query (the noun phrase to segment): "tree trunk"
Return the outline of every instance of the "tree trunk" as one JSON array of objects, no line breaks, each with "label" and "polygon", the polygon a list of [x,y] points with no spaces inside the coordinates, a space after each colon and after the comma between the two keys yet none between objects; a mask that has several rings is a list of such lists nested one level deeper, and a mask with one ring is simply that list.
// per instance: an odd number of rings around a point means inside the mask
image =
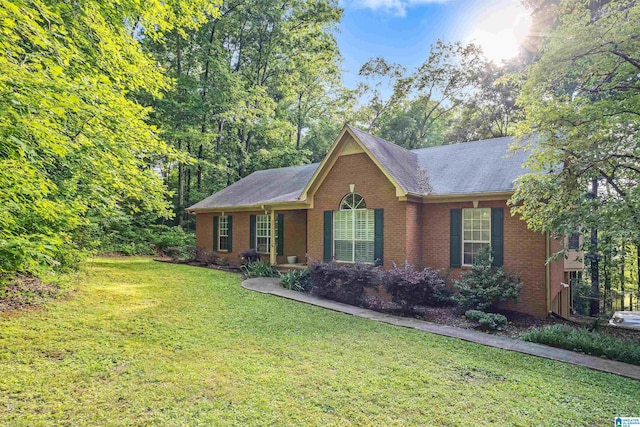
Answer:
[{"label": "tree trunk", "polygon": [[[178,225],[182,225],[184,221],[183,215],[184,203],[184,166],[182,162],[179,162],[178,167],[178,207],[176,214]],[[178,139],[178,151],[182,151],[182,141]]]},{"label": "tree trunk", "polygon": [[[600,310],[600,303],[599,299],[600,295],[599,290],[599,258],[597,253],[598,237],[597,229],[595,227],[591,229],[590,246],[590,251],[589,255],[590,259],[591,285],[591,295],[589,315],[593,317],[599,316]],[[593,199],[597,198],[598,186],[598,181],[595,177],[592,181],[592,195]],[[595,201],[594,205],[593,209],[595,209]]]},{"label": "tree trunk", "polygon": [[[625,255],[624,251],[621,253],[621,257],[620,280],[621,286],[620,284],[621,294],[620,298],[621,306],[621,310],[624,311],[625,309],[625,303],[624,299],[625,289]],[[623,248],[624,250],[624,245],[623,244]]]},{"label": "tree trunk", "polygon": [[197,188],[198,192],[201,188],[202,172],[202,163],[203,149],[203,145],[202,143],[199,145],[197,159],[198,159],[197,174]]},{"label": "tree trunk", "polygon": [[[187,167],[187,172],[185,194],[185,198],[188,204],[190,202],[191,180],[191,166]],[[189,141],[187,144],[187,150],[190,155],[191,153],[191,144]]]},{"label": "tree trunk", "polygon": [[303,125],[302,124],[302,94],[299,94],[298,99],[298,107],[297,128],[296,145],[296,149],[299,150],[300,148],[302,129]]},{"label": "tree trunk", "polygon": [[[637,254],[637,298],[640,299],[640,242],[636,244]],[[631,304],[630,305],[630,309],[632,309]]]},{"label": "tree trunk", "polygon": [[611,286],[611,255],[609,249],[605,249],[603,260],[604,291],[604,299],[603,297],[604,305],[603,310],[612,309]]}]

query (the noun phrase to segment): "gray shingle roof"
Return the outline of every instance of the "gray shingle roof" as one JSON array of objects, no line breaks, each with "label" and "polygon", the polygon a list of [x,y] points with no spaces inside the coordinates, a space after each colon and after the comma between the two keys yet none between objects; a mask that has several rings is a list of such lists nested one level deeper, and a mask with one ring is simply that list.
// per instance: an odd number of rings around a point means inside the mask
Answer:
[{"label": "gray shingle roof", "polygon": [[518,142],[513,136],[498,138],[412,150],[417,155],[419,168],[427,172],[429,183],[432,189],[430,195],[446,195],[484,193],[512,191],[514,182],[518,177],[531,171],[522,167],[531,153],[522,150],[514,151],[509,150],[510,146]]},{"label": "gray shingle roof", "polygon": [[305,165],[265,170],[255,172],[188,208],[188,210],[224,207],[253,206],[267,203],[297,201],[302,191],[313,175],[319,163]]},{"label": "gray shingle roof", "polygon": [[[522,167],[530,152],[517,151],[509,152],[509,146],[517,142],[514,137],[506,137],[426,148],[409,151],[397,145],[348,125],[347,126],[405,191],[416,194],[429,195],[447,195],[503,192],[512,191],[515,179],[524,174],[530,172]],[[280,202],[296,202],[318,167],[318,163],[307,165],[257,171],[222,190],[188,208],[188,210],[209,209],[258,205]]]},{"label": "gray shingle roof", "polygon": [[415,152],[410,151],[383,139],[367,133],[357,128],[347,125],[347,126],[379,161],[402,188],[411,193],[420,194],[426,193],[428,189],[422,187],[419,179],[418,166],[418,157]]}]

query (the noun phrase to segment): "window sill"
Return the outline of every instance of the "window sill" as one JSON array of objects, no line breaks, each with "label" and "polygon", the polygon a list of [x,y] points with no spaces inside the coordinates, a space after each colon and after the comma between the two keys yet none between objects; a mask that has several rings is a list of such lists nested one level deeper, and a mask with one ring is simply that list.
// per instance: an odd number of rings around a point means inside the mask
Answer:
[{"label": "window sill", "polygon": [[216,252],[223,253],[227,253],[230,251],[225,249],[226,250],[224,250],[220,249]]},{"label": "window sill", "polygon": [[359,261],[361,262],[355,261],[346,261],[336,260],[334,259],[335,262],[339,264],[344,264],[353,265],[357,263],[368,265],[375,265],[375,262],[365,262]]}]

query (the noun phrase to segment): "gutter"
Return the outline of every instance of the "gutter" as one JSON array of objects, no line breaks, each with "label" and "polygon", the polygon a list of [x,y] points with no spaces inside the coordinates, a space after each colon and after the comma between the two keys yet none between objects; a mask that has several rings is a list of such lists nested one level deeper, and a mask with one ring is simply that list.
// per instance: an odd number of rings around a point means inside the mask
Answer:
[{"label": "gutter", "polygon": [[186,212],[191,213],[206,213],[223,211],[228,212],[257,211],[265,210],[265,207],[272,207],[276,208],[280,206],[294,206],[298,209],[302,209],[311,208],[313,205],[304,201],[298,200],[296,201],[263,203],[252,205],[230,206],[223,206],[208,208],[204,208],[186,209]]},{"label": "gutter", "polygon": [[546,311],[548,314],[552,314],[551,305],[551,300],[550,277],[550,263],[548,262],[550,257],[550,233],[546,231],[545,236],[545,291]]}]

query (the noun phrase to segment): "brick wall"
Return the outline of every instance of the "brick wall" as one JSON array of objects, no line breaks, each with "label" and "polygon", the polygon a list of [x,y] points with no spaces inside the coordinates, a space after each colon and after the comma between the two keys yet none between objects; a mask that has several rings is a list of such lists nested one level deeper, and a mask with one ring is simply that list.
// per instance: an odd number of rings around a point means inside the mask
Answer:
[{"label": "brick wall", "polygon": [[[501,207],[505,208],[504,223],[504,264],[505,270],[511,273],[521,273],[523,285],[517,304],[511,307],[506,307],[538,316],[546,316],[545,255],[545,239],[542,234],[533,232],[527,229],[526,223],[517,217],[512,217],[505,201],[491,201],[489,202],[480,202],[478,207]],[[422,206],[424,226],[423,230],[424,252],[423,262],[425,266],[441,270],[450,274],[451,278],[459,278],[464,268],[449,269],[450,255],[450,208],[473,208],[472,202],[461,202],[459,203],[431,203]],[[561,261],[554,269],[562,269]]]},{"label": "brick wall", "polygon": [[213,249],[213,213],[201,213],[196,215],[196,247],[204,249]]},{"label": "brick wall", "polygon": [[406,258],[407,230],[407,224],[405,208],[405,203],[398,202],[395,192],[395,188],[387,178],[365,153],[342,156],[338,158],[333,168],[317,191],[314,197],[314,209],[308,211],[307,239],[309,255],[315,260],[323,260],[323,234],[324,226],[323,211],[328,210],[338,210],[342,199],[350,191],[349,184],[355,184],[355,192],[363,196],[368,209],[384,208],[384,267],[391,267],[391,260],[401,264]]},{"label": "brick wall", "polygon": [[[280,213],[284,214],[284,255],[277,257],[277,263],[286,263],[286,256],[293,255],[298,256],[298,262],[304,262],[306,251],[306,210],[296,210],[294,211],[276,211],[276,214]],[[253,212],[229,212],[225,214],[233,217],[232,240],[232,252],[220,252],[220,255],[229,259],[230,263],[236,265],[240,263],[240,252],[250,247],[250,215],[262,215],[265,211],[257,211]],[[213,217],[221,213],[201,213],[196,215],[196,247],[211,250],[213,246]],[[264,255],[263,260],[268,261],[270,256]]]},{"label": "brick wall", "polygon": [[[406,260],[411,264],[417,268],[422,268],[424,263],[423,259],[424,255],[423,224],[423,205],[417,203],[407,202],[405,203],[406,209]],[[399,263],[402,261],[396,261]]]}]

